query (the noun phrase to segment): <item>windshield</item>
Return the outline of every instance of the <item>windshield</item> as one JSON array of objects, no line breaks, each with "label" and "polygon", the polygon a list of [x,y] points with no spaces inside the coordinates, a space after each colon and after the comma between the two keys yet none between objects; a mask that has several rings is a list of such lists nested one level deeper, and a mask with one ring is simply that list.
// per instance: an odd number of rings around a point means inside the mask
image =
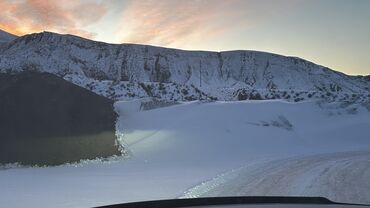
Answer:
[{"label": "windshield", "polygon": [[355,4],[348,1],[245,0],[157,0],[121,0],[62,1],[54,0],[0,0],[0,172],[0,207],[94,207],[114,204],[152,200],[236,196],[277,196],[324,197],[335,202],[365,204],[370,204],[370,50],[370,1],[358,0]]}]

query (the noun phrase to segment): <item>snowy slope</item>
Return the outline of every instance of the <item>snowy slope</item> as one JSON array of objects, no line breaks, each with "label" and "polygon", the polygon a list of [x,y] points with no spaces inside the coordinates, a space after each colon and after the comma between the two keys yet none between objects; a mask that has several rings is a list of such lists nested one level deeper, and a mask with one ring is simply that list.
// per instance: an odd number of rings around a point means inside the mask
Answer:
[{"label": "snowy slope", "polygon": [[[14,168],[0,171],[0,204],[9,207],[90,207],[113,203],[143,200],[174,198],[181,196],[189,189],[226,172],[262,162],[291,157],[348,151],[370,150],[370,139],[366,136],[370,134],[370,111],[358,104],[344,108],[328,105],[318,105],[313,102],[292,103],[277,101],[255,101],[206,103],[194,102],[146,111],[140,111],[140,101],[117,102],[116,107],[120,115],[117,125],[119,133],[130,153],[130,158],[114,160],[105,163],[95,162],[44,168]],[[351,184],[345,184],[347,189],[352,189]],[[365,192],[361,197],[369,199]],[[356,185],[362,181],[356,181]]]},{"label": "snowy slope", "polygon": [[[252,92],[257,91],[265,98],[284,98],[288,100],[297,93],[303,93],[297,97],[299,102],[303,98],[309,98],[316,95],[307,95],[313,92],[318,92],[317,97],[325,96],[329,93],[331,98],[333,94],[340,94],[340,97],[353,96],[350,94],[368,94],[370,87],[370,83],[364,79],[343,74],[299,58],[282,56],[263,52],[249,51],[208,52],[204,51],[187,51],[142,45],[124,44],[109,44],[93,41],[70,35],[63,35],[47,32],[32,34],[21,37],[12,42],[8,43],[7,47],[2,49],[0,57],[0,71],[7,72],[26,70],[33,70],[50,72],[71,80],[79,79],[81,85],[85,86],[91,82],[95,82],[97,87],[106,92],[106,96],[112,93],[118,94],[123,89],[119,85],[124,81],[134,82],[138,87],[134,86],[130,87],[130,91],[139,91],[144,89],[138,83],[151,83],[155,84],[159,82],[190,86],[198,91],[203,92],[191,94],[194,98],[198,98],[204,92],[209,97],[214,97],[220,100],[249,99]],[[143,97],[136,94],[132,96],[110,96],[117,100]],[[172,100],[194,100],[181,95],[177,92]],[[106,82],[111,82],[110,86],[100,84],[102,80]],[[109,86],[120,89],[110,91]],[[145,92],[145,97],[152,96],[151,93]],[[164,93],[159,92],[161,99]],[[170,99],[164,95],[164,99]]]},{"label": "snowy slope", "polygon": [[[195,102],[147,111],[138,111],[138,100],[134,102],[120,102],[116,104],[121,117],[117,128],[123,135],[123,139],[134,155],[139,157],[149,154],[145,159],[154,162],[158,157],[162,163],[165,158],[176,162],[186,161],[192,163],[207,163],[211,160],[218,164],[225,163],[229,164],[243,161],[248,155],[259,156],[290,154],[312,153],[352,149],[355,150],[368,148],[370,144],[370,139],[363,137],[370,132],[366,127],[370,121],[370,111],[365,107],[358,105],[349,106],[345,108],[331,105],[319,105],[313,102],[305,102],[297,104],[279,101],[229,102],[223,102],[207,103]],[[156,148],[158,143],[162,143],[166,145]],[[192,154],[188,155],[190,149]]]},{"label": "snowy slope", "polygon": [[14,35],[0,29],[0,43],[5,42],[9,42],[17,38],[18,37]]}]

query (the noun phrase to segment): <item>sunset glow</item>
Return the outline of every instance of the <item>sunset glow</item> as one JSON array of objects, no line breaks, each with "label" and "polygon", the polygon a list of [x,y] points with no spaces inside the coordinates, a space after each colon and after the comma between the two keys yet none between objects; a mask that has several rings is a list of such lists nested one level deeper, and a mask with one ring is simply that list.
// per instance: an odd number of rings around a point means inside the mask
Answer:
[{"label": "sunset glow", "polygon": [[18,35],[44,31],[72,34],[96,40],[112,43],[130,43],[147,44],[193,50],[258,50],[293,56],[298,56],[303,58],[348,74],[370,74],[370,1],[360,0],[353,2],[342,0],[333,1],[325,0],[284,0],[280,1],[270,0],[148,0],[83,0],[79,1],[69,0],[64,1],[54,0],[0,0],[0,29]]}]

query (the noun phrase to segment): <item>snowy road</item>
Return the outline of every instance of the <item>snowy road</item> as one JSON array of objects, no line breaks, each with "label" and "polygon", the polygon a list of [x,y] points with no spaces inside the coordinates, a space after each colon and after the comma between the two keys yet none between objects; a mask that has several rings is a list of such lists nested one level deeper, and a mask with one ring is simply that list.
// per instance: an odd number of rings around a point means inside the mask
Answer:
[{"label": "snowy road", "polygon": [[307,196],[323,196],[335,201],[342,202],[352,202],[370,204],[370,152],[350,152],[346,153],[339,153],[310,156],[266,162],[261,164],[256,164],[225,174],[191,189],[184,197],[214,196],[237,196],[263,195],[296,196],[300,195]]}]

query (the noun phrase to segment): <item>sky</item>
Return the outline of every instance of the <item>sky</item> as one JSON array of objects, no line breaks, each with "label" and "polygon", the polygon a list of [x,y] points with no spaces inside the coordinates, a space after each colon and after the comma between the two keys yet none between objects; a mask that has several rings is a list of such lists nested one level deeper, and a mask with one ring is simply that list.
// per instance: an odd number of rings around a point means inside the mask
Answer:
[{"label": "sky", "polygon": [[18,35],[44,31],[72,34],[95,40],[113,43],[136,43],[191,50],[209,50],[214,51],[237,50],[252,50],[265,51],[284,55],[300,57],[345,73],[354,75],[361,74],[370,74],[370,0],[211,0],[73,0],[0,0],[0,28],[11,33]]}]

